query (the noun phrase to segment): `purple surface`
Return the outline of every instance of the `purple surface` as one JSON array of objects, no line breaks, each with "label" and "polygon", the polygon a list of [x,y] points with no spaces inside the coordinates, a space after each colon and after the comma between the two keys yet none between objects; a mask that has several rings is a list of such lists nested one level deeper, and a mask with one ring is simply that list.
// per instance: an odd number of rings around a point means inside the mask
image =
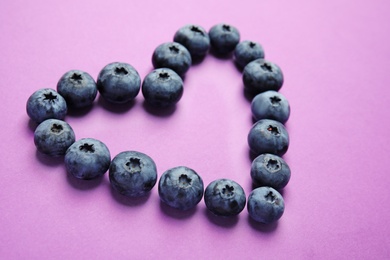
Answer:
[{"label": "purple surface", "polygon": [[[385,259],[390,257],[390,238],[389,147],[390,53],[388,1],[335,1],[239,1],[240,5],[221,1],[60,1],[16,1],[0,2],[0,73],[2,92],[0,97],[2,125],[1,129],[0,254],[1,259],[51,259],[55,258],[90,259],[126,258],[139,259],[173,259],[181,257],[188,259],[314,259]],[[260,42],[264,48],[266,58],[278,64],[284,72],[285,83],[280,92],[288,98],[292,111],[286,126],[292,143],[284,158],[292,169],[291,181],[283,191],[287,210],[276,225],[262,226],[249,220],[246,209],[235,219],[216,218],[208,213],[203,200],[193,212],[177,212],[161,204],[155,187],[147,198],[132,201],[111,191],[107,173],[102,180],[88,182],[75,180],[66,174],[62,159],[51,159],[37,153],[33,141],[34,125],[29,122],[25,109],[27,99],[37,89],[47,87],[55,88],[59,78],[70,69],[84,70],[96,78],[100,70],[111,61],[124,61],[134,66],[142,78],[152,69],[151,56],[155,47],[164,42],[171,41],[176,30],[188,23],[198,24],[207,29],[220,22],[230,23],[240,30],[241,38]],[[176,109],[159,116],[145,106],[141,94],[131,106],[114,107],[97,98],[91,110],[70,114],[66,118],[75,131],[77,140],[85,137],[98,138],[109,147],[112,157],[124,150],[135,150],[146,153],[156,161],[159,177],[168,168],[183,165],[193,168],[201,175],[206,185],[217,178],[230,178],[241,184],[248,195],[251,190],[249,149],[245,140],[251,125],[250,103],[244,95],[241,74],[230,59],[218,59],[210,55],[201,63],[191,67],[186,77],[184,94]]]}]

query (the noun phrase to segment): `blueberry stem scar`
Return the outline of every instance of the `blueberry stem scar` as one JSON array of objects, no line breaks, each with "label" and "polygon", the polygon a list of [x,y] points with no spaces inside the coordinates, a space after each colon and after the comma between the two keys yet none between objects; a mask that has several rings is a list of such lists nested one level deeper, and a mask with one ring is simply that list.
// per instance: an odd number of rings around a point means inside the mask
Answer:
[{"label": "blueberry stem scar", "polygon": [[60,133],[63,129],[62,125],[58,124],[53,124],[51,128],[51,131],[54,133]]},{"label": "blueberry stem scar", "polygon": [[94,153],[95,151],[94,146],[93,148],[93,144],[84,143],[84,144],[79,147],[80,151],[82,151],[86,153]]}]

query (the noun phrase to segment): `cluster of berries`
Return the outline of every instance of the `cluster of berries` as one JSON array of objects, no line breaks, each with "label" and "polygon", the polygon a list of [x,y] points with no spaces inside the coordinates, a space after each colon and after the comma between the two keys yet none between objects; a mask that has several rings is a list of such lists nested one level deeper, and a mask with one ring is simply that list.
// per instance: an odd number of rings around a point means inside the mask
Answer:
[{"label": "cluster of berries", "polygon": [[[183,93],[183,77],[195,60],[201,61],[211,49],[218,55],[229,55],[233,53],[235,62],[243,71],[243,79],[246,90],[255,95],[251,106],[253,117],[256,121],[248,136],[249,148],[258,157],[252,162],[251,175],[254,184],[260,186],[251,192],[246,203],[245,190],[236,182],[229,179],[218,179],[212,182],[205,188],[201,177],[194,170],[184,166],[175,167],[164,172],[159,179],[158,188],[160,199],[169,206],[182,210],[187,210],[196,206],[203,198],[208,209],[215,214],[221,216],[237,216],[247,206],[249,214],[254,220],[264,223],[270,223],[279,219],[284,211],[284,200],[277,190],[285,187],[290,177],[290,169],[281,156],[287,151],[289,139],[284,124],[289,117],[290,109],[287,99],[278,92],[283,83],[283,74],[277,65],[264,59],[264,52],[261,44],[250,41],[240,41],[240,34],[235,27],[225,24],[214,25],[208,33],[199,25],[187,25],[177,31],[173,41],[159,45],[151,56],[154,70],[145,77],[142,83],[142,93],[147,103],[161,109],[174,105],[179,101]],[[91,106],[98,93],[108,102],[118,104],[129,102],[137,96],[141,89],[141,80],[139,74],[129,63],[113,62],[104,67],[99,74],[96,81],[86,72],[75,70],[65,73],[58,82],[56,90],[48,88],[38,90],[29,97],[26,108],[28,116],[38,125],[34,133],[34,142],[38,151],[49,156],[64,156],[64,161],[67,172],[77,178],[85,180],[99,178],[109,171],[109,178],[112,188],[121,194],[130,197],[138,197],[146,195],[155,185],[157,181],[156,163],[147,155],[136,151],[125,151],[118,154],[111,160],[110,152],[106,145],[97,139],[84,138],[77,141],[70,125],[64,121],[69,106],[76,109]]]}]

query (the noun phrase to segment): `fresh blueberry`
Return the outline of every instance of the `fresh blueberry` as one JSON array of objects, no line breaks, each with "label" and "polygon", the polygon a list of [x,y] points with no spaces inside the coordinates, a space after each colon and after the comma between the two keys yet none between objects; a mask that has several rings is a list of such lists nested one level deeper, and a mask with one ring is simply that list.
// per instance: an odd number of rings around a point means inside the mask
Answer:
[{"label": "fresh blueberry", "polygon": [[260,187],[253,190],[248,197],[247,208],[250,217],[254,220],[260,223],[269,224],[276,221],[281,218],[284,212],[285,207],[283,198],[281,194],[273,188],[264,186],[265,187]]},{"label": "fresh blueberry", "polygon": [[184,166],[181,166],[170,169],[163,173],[159,181],[158,188],[160,198],[163,202],[172,207],[178,209],[183,210],[187,210],[195,207],[201,200],[203,196],[204,188],[203,182],[201,177],[193,170]]},{"label": "fresh blueberry", "polygon": [[100,141],[95,139],[89,138],[84,138],[79,140],[74,143],[67,149],[64,160],[67,172],[71,174],[75,177],[81,179],[87,180],[96,178],[101,176],[105,174],[108,169],[110,165],[111,159],[110,153],[106,145]]},{"label": "fresh blueberry", "polygon": [[283,125],[287,121],[290,115],[290,108],[288,100],[284,96],[278,92],[270,90],[259,94],[254,97],[251,104],[251,108],[252,114],[255,120],[268,119],[272,119],[281,122]]},{"label": "fresh blueberry", "polygon": [[152,61],[154,68],[169,68],[173,70],[182,77],[188,71],[192,63],[191,53],[181,44],[176,42],[168,42],[162,44],[157,47],[153,53],[152,57]]},{"label": "fresh blueberry", "polygon": [[59,156],[64,155],[66,151],[75,141],[75,135],[73,130],[69,124],[64,121],[56,119],[47,119],[38,125],[34,133],[34,142],[36,147],[38,151],[44,154],[51,156]]},{"label": "fresh blueberry", "polygon": [[246,197],[245,193],[243,189],[237,182],[227,179],[219,179],[212,182],[206,187],[204,195],[204,199],[206,206],[210,211],[216,215],[225,216],[232,216],[237,215],[244,209],[246,202]]},{"label": "fresh blueberry", "polygon": [[264,52],[263,48],[259,43],[251,41],[243,41],[239,43],[238,43],[234,51],[234,58],[237,65],[241,68],[243,68],[250,62],[260,58],[263,59],[264,57]]},{"label": "fresh blueberry", "polygon": [[172,70],[167,68],[161,68],[154,70],[146,76],[142,84],[142,93],[147,103],[155,107],[160,107],[162,108],[174,105],[180,100],[183,94],[183,82],[179,75]]},{"label": "fresh blueberry", "polygon": [[214,26],[209,30],[209,34],[211,46],[215,51],[218,54],[222,55],[226,55],[234,51],[235,47],[239,43],[240,39],[240,34],[238,30],[234,27],[230,25],[226,24],[218,24]]},{"label": "fresh blueberry", "polygon": [[97,87],[100,94],[106,101],[113,103],[125,103],[130,101],[134,99],[138,94],[140,90],[141,80],[139,75],[137,71],[130,64],[118,62],[114,62],[107,65],[101,70],[98,76],[97,83]]},{"label": "fresh blueberry", "polygon": [[284,188],[290,180],[291,173],[290,169],[288,165],[281,157],[271,154],[262,154],[253,160],[251,167],[251,176],[253,183],[257,186],[268,186],[278,190]]},{"label": "fresh blueberry", "polygon": [[275,154],[281,156],[286,153],[289,145],[289,136],[287,131],[283,124],[277,121],[268,119],[263,119],[256,122],[252,127],[248,135],[248,143],[251,150],[255,155],[259,155],[265,153],[270,153]]},{"label": "fresh blueberry", "polygon": [[206,30],[200,26],[196,25],[186,25],[177,31],[174,36],[174,41],[179,43],[186,47],[189,52],[194,59],[200,59],[206,55],[210,47],[210,39],[208,34]]},{"label": "fresh blueberry", "polygon": [[96,84],[94,80],[88,73],[78,70],[72,70],[65,73],[60,79],[57,84],[57,90],[65,99],[69,107],[79,108],[83,108],[91,105],[95,99],[97,95],[97,88]]},{"label": "fresh blueberry", "polygon": [[157,179],[157,172],[156,165],[152,159],[147,155],[143,153],[135,151],[124,151],[114,157],[109,168],[109,177],[111,185],[116,191],[123,195],[130,197],[139,197],[144,196],[155,186]]},{"label": "fresh blueberry", "polygon": [[35,122],[39,124],[40,123],[47,119],[58,119],[62,120],[65,118],[67,111],[67,105],[65,99],[58,93],[53,89],[49,88],[46,88],[35,91],[29,98],[26,105],[26,110],[29,117]]},{"label": "fresh blueberry", "polygon": [[243,74],[243,79],[244,85],[247,91],[253,94],[257,94],[269,90],[277,91],[282,87],[284,78],[283,79],[283,74],[279,66],[269,61],[262,59],[258,59],[249,63],[244,67]]}]

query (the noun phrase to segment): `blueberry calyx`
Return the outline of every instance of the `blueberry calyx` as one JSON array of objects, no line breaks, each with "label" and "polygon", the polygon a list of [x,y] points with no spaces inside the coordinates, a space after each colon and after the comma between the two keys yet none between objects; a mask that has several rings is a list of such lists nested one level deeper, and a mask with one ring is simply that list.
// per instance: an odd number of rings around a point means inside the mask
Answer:
[{"label": "blueberry calyx", "polygon": [[64,130],[63,129],[62,125],[58,124],[53,124],[50,130],[51,130],[51,132],[59,134],[60,133]]},{"label": "blueberry calyx", "polygon": [[190,30],[196,33],[198,33],[202,35],[204,35],[203,31],[201,30],[196,26],[191,26]]},{"label": "blueberry calyx", "polygon": [[270,97],[271,104],[276,106],[279,105],[280,105],[281,100],[280,98],[276,96],[271,96],[273,97]]},{"label": "blueberry calyx", "polygon": [[229,25],[224,25],[223,24],[222,29],[226,31],[231,31],[231,29]]},{"label": "blueberry calyx", "polygon": [[82,75],[78,73],[73,73],[73,74],[70,78],[71,80],[76,82],[80,84],[83,79]]},{"label": "blueberry calyx", "polygon": [[186,174],[182,174],[182,176],[181,174],[178,180],[179,182],[179,186],[182,188],[186,188],[190,186],[191,186],[192,179],[187,176]]},{"label": "blueberry calyx", "polygon": [[234,195],[234,187],[229,185],[225,185],[224,189],[223,187],[221,194],[222,192],[222,197],[227,197],[225,198],[233,197]]},{"label": "blueberry calyx", "polygon": [[58,97],[51,92],[48,93],[45,93],[44,96],[44,100],[48,100],[49,102],[53,102],[54,104],[54,102],[57,98]]},{"label": "blueberry calyx", "polygon": [[123,67],[116,67],[114,71],[116,73],[114,74],[121,75],[127,75],[128,73],[128,71]]},{"label": "blueberry calyx", "polygon": [[259,66],[264,70],[269,72],[273,72],[272,67],[272,66],[267,63],[264,63]]},{"label": "blueberry calyx", "polygon": [[165,80],[170,78],[170,77],[169,73],[165,72],[161,72],[161,74],[160,72],[158,76],[159,78],[160,79]]},{"label": "blueberry calyx", "polygon": [[93,146],[95,145],[91,144],[85,143],[79,147],[79,150],[84,152],[87,153],[94,153],[95,151],[95,150]]},{"label": "blueberry calyx", "polygon": [[257,44],[253,42],[249,42],[249,46],[250,48],[254,48],[256,45]]},{"label": "blueberry calyx", "polygon": [[128,162],[125,164],[126,168],[131,173],[140,173],[142,168],[141,163],[139,158],[130,158]]},{"label": "blueberry calyx", "polygon": [[279,170],[281,168],[280,163],[278,160],[272,159],[270,159],[264,163],[267,169],[271,172],[275,172]]},{"label": "blueberry calyx", "polygon": [[268,201],[270,203],[272,203],[278,205],[278,202],[279,204],[277,197],[272,193],[274,192],[270,191],[267,193],[268,194],[264,196],[267,202]]},{"label": "blueberry calyx", "polygon": [[269,127],[267,129],[268,131],[272,133],[272,134],[278,136],[276,135],[280,135],[279,129],[275,126],[269,125]]},{"label": "blueberry calyx", "polygon": [[174,45],[173,45],[169,47],[169,50],[174,53],[177,54],[178,54],[180,50]]}]

